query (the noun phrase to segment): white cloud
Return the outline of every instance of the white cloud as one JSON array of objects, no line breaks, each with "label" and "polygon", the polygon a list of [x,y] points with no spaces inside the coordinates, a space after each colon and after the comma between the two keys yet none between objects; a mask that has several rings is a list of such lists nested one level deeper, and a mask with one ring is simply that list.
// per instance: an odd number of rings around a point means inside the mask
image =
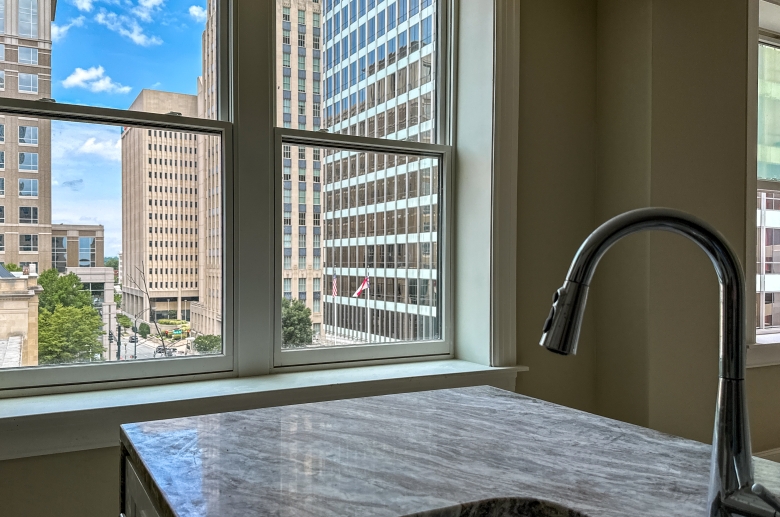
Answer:
[{"label": "white cloud", "polygon": [[152,13],[161,9],[164,2],[164,0],[139,0],[138,5],[132,9],[133,13],[142,20],[148,22],[152,20]]},{"label": "white cloud", "polygon": [[62,40],[67,34],[70,28],[75,27],[80,27],[84,25],[85,18],[82,15],[77,18],[73,19],[67,24],[60,26],[52,22],[51,29],[52,39],[54,42],[58,42]]},{"label": "white cloud", "polygon": [[105,75],[105,69],[101,66],[96,67],[92,67],[88,69],[76,68],[72,74],[65,79],[62,83],[65,88],[71,88],[75,87],[84,88],[96,93],[104,92],[109,93],[118,93],[125,94],[131,92],[131,87],[122,85],[113,81],[109,76]]},{"label": "white cloud", "polygon": [[52,169],[52,223],[57,224],[102,224],[105,228],[105,256],[115,256],[122,248],[122,214],[121,161],[121,150],[116,143],[120,136],[120,127],[71,122],[52,121],[51,159]]},{"label": "white cloud", "polygon": [[192,18],[199,22],[205,22],[207,18],[207,14],[205,9],[200,6],[194,5],[189,7],[189,13]]},{"label": "white cloud", "polygon": [[[117,14],[103,10],[95,16],[95,20],[100,24],[105,26],[109,29],[129,39],[139,46],[146,46],[158,45],[163,42],[159,37],[146,35],[137,20],[128,16]],[[151,1],[159,1],[157,0],[148,0]]]},{"label": "white cloud", "polygon": [[73,4],[76,6],[79,11],[83,11],[88,12],[92,10],[93,6],[93,0],[73,0]]},{"label": "white cloud", "polygon": [[121,162],[121,137],[115,140],[98,140],[94,137],[89,137],[77,151],[79,154],[95,154],[100,156],[105,159],[113,161],[117,161]]}]

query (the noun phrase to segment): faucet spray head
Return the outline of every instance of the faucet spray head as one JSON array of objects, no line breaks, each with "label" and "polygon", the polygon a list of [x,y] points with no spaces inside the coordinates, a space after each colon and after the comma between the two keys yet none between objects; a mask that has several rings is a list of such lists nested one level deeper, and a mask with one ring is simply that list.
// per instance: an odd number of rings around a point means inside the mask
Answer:
[{"label": "faucet spray head", "polygon": [[557,290],[553,297],[553,304],[549,316],[545,322],[540,345],[553,352],[563,355],[576,354],[578,341],[587,298],[588,286],[567,279],[563,286]]}]

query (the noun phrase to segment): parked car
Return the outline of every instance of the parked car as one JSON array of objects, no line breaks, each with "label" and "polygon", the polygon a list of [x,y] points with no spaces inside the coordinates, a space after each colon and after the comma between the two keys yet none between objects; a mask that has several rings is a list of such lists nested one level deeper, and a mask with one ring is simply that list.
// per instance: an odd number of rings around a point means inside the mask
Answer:
[{"label": "parked car", "polygon": [[133,335],[129,337],[129,342],[132,343],[137,343],[138,341],[138,337],[134,335]]},{"label": "parked car", "polygon": [[159,346],[157,346],[155,350],[155,353],[164,354],[166,353],[166,347],[165,347],[161,345]]}]

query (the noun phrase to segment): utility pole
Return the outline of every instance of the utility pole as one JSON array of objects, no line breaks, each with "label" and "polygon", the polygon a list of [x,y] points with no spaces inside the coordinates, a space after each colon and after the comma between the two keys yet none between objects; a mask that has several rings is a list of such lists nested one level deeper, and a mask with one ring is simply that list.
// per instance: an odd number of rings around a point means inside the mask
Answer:
[{"label": "utility pole", "polygon": [[117,323],[117,349],[116,360],[119,361],[121,357],[121,338],[122,334],[121,329],[121,324]]}]

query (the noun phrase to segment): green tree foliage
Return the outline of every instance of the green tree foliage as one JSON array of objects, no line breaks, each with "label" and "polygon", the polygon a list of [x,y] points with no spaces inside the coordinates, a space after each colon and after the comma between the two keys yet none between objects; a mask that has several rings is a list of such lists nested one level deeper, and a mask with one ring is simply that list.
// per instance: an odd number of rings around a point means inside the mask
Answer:
[{"label": "green tree foliage", "polygon": [[103,333],[102,326],[102,320],[97,311],[90,306],[70,307],[58,305],[53,312],[43,309],[39,316],[39,332],[38,343],[40,364],[57,364],[101,360],[100,356],[103,351],[103,347],[101,337]]},{"label": "green tree foliage", "polygon": [[144,322],[139,325],[138,329],[138,333],[145,339],[151,332],[150,326],[146,323]]},{"label": "green tree foliage", "polygon": [[117,310],[121,308],[122,299],[122,295],[118,293],[115,293],[114,296],[114,300],[117,306]]},{"label": "green tree foliage", "polygon": [[118,269],[119,265],[118,257],[105,257],[104,259],[104,263],[105,267],[109,267],[114,269]]},{"label": "green tree foliage", "polygon": [[127,329],[127,328],[131,328],[133,326],[132,321],[129,317],[123,314],[118,314],[116,317],[118,323],[123,327]]},{"label": "green tree foliage", "polygon": [[22,272],[22,268],[16,264],[12,263],[9,263],[4,265],[5,269],[10,272]]},{"label": "green tree foliage", "polygon": [[289,300],[283,297],[282,302],[282,345],[287,347],[294,346],[312,344],[313,332],[311,317],[311,310],[305,306],[304,302],[297,300]]},{"label": "green tree foliage", "polygon": [[194,339],[194,346],[195,350],[202,354],[212,354],[221,352],[222,348],[222,341],[220,336],[212,335],[202,335]]},{"label": "green tree foliage", "polygon": [[45,310],[51,313],[55,312],[56,306],[79,308],[88,307],[92,308],[92,298],[90,293],[84,290],[79,278],[73,273],[60,276],[59,272],[55,269],[51,269],[44,272],[39,276],[38,283],[43,288],[43,292],[39,296],[39,314]]}]

